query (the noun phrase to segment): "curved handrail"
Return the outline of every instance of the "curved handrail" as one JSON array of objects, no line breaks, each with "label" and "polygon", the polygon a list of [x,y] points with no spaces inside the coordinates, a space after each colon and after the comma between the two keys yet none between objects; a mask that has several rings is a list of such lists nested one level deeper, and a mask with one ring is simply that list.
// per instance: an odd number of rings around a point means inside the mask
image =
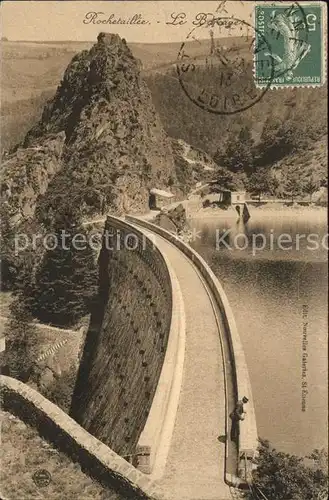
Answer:
[{"label": "curved handrail", "polygon": [[[168,240],[181,250],[196,266],[205,280],[211,291],[223,318],[224,328],[224,333],[228,342],[229,348],[229,356],[232,366],[231,372],[233,376],[236,390],[235,398],[242,399],[243,395],[249,398],[248,406],[247,417],[240,425],[239,452],[239,462],[246,457],[250,466],[250,472],[252,467],[251,462],[257,452],[258,444],[257,430],[255,412],[249,375],[244,352],[233,314],[227,297],[219,281],[209,266],[197,252],[175,235],[162,228],[144,220],[131,216],[126,216],[126,219],[148,229]],[[227,393],[226,396],[227,405],[226,412],[226,427],[228,430],[228,415],[233,410],[235,401],[230,407],[228,403]]]}]

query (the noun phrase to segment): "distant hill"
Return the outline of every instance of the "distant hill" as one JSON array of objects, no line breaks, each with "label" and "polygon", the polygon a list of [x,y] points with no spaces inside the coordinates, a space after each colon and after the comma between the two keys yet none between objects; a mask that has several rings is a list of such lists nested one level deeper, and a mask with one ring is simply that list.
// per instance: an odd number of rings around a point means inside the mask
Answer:
[{"label": "distant hill", "polygon": [[[173,67],[182,43],[145,44],[131,43],[130,47],[134,56],[141,60],[143,72],[151,89],[154,102],[159,111],[165,127],[170,135],[180,138],[197,147],[203,147],[207,153],[213,154],[216,149],[216,140],[214,136],[220,131],[219,136],[223,139],[222,130],[228,130],[253,121],[253,132],[257,137],[261,131],[265,115],[275,107],[279,113],[284,114],[289,111],[289,100],[294,94],[302,107],[305,100],[312,100],[312,117],[306,115],[307,120],[319,114],[325,116],[323,101],[326,97],[326,89],[288,89],[268,92],[262,101],[249,110],[233,117],[210,116],[193,105],[182,92]],[[30,123],[39,118],[42,105],[56,91],[56,86],[73,55],[82,50],[90,49],[92,42],[55,42],[51,43],[19,42],[2,42],[2,114],[4,121],[4,133],[2,148],[9,148],[30,128]],[[228,50],[235,51],[241,56],[251,58],[247,40],[233,38],[220,38],[220,44]],[[200,61],[200,57],[209,51],[209,40],[201,40],[201,42],[188,42],[185,48],[190,57]],[[206,132],[203,137],[197,137],[199,124]],[[191,127],[192,120],[196,127]],[[17,105],[13,104],[17,101],[21,102]]]},{"label": "distant hill", "polygon": [[[276,90],[269,90],[259,102],[247,110],[232,116],[215,115],[201,109],[192,102],[182,91],[176,71],[172,69],[164,73],[157,71],[149,72],[146,76],[146,81],[152,93],[154,103],[159,113],[166,130],[172,137],[181,138],[194,146],[202,149],[212,156],[231,131],[237,131],[244,125],[250,126],[254,137],[258,142],[265,122],[270,116],[286,119],[299,115],[305,123],[317,124],[320,134],[325,133],[327,122],[324,103],[327,99],[327,87],[303,89],[291,88]],[[244,85],[241,81],[241,90]],[[312,109],[311,114],[307,111]]]},{"label": "distant hill", "polygon": [[[75,55],[82,50],[89,50],[94,42],[19,42],[1,41],[2,59],[2,95],[1,104],[2,136],[1,149],[8,149],[23,139],[26,133],[40,118],[43,107],[48,99],[53,96],[67,66]],[[141,60],[143,72],[162,67],[164,71],[175,61],[180,47],[179,43],[171,44],[129,44],[134,57]]]},{"label": "distant hill", "polygon": [[[49,90],[54,90],[57,83],[66,67],[74,55],[82,50],[89,50],[94,42],[19,42],[1,41],[2,57],[2,101],[5,103],[28,98],[41,92]],[[144,71],[150,71],[158,69],[165,70],[175,62],[182,43],[173,43],[148,44],[134,43],[128,43],[135,58],[140,59]],[[197,58],[209,50],[209,40],[201,40],[201,42],[189,42],[185,44],[186,50],[191,56]],[[227,47],[238,46],[239,42],[238,38],[227,39],[223,38],[220,43]]]},{"label": "distant hill", "polygon": [[[166,131],[172,138],[181,139],[213,156],[222,148],[230,134],[238,133],[241,128],[247,125],[256,144],[260,142],[265,123],[279,120],[293,123],[297,134],[309,136],[312,143],[321,140],[327,129],[326,105],[327,99],[327,86],[320,88],[290,88],[268,91],[260,102],[244,112],[232,116],[214,115],[202,110],[192,103],[182,91],[174,66],[181,43],[149,44],[137,44],[130,44],[133,55],[142,62],[142,72],[151,91],[153,101]],[[68,42],[40,43],[2,42],[3,56],[2,81],[3,88],[2,107],[3,132],[2,147],[7,149],[22,139],[29,128],[40,118],[42,109],[47,99],[53,95],[66,67],[76,52],[91,48],[92,42]],[[219,43],[225,49],[250,59],[250,52],[247,41],[239,38],[222,38]],[[203,63],[205,54],[209,52],[209,39],[199,42],[187,42],[185,49],[198,65]]]}]

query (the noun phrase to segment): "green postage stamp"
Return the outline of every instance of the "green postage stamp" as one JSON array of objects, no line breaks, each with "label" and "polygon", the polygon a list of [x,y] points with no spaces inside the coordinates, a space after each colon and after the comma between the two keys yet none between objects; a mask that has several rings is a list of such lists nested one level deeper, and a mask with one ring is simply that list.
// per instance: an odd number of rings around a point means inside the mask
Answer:
[{"label": "green postage stamp", "polygon": [[324,34],[325,24],[324,19],[325,13],[324,4],[320,2],[307,3],[269,2],[265,4],[255,4],[255,26],[256,30],[254,58],[255,66],[255,79],[257,87],[308,87],[323,86],[325,79],[325,52]]}]

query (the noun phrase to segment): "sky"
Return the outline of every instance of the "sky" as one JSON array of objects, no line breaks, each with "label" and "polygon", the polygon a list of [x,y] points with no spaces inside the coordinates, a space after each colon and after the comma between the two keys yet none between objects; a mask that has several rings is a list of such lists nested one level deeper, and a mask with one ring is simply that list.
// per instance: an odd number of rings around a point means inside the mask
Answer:
[{"label": "sky", "polygon": [[[232,15],[240,19],[250,22],[254,2],[237,0],[224,2],[220,1],[128,1],[99,1],[95,0],[83,1],[48,1],[43,0],[35,1],[4,0],[1,4],[1,26],[2,36],[9,40],[46,41],[66,40],[79,41],[94,41],[100,31],[114,32],[125,38],[128,42],[151,43],[176,42],[184,40],[193,27],[193,22],[198,13],[214,13],[218,16],[228,17]],[[112,14],[115,18],[130,19],[135,14],[140,16],[147,24],[142,25],[94,24],[86,19],[86,15],[92,12],[101,13],[94,20],[107,20]],[[174,25],[165,23],[172,22],[172,13],[181,15],[180,19],[183,24]]]}]

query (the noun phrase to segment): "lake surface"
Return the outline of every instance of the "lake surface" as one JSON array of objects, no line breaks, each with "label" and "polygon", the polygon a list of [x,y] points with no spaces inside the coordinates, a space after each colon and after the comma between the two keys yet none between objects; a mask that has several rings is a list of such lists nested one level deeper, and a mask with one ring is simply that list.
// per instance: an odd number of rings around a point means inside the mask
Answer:
[{"label": "lake surface", "polygon": [[[190,224],[198,233],[191,244],[208,262],[224,287],[234,313],[238,329],[245,351],[253,392],[259,436],[270,440],[279,450],[304,455],[316,448],[327,447],[328,398],[327,393],[328,376],[327,325],[327,284],[328,278],[327,251],[320,241],[327,231],[326,210],[311,210],[300,212],[289,209],[285,212],[269,212],[251,208],[251,217],[246,225],[237,223],[234,209],[201,218],[190,219]],[[290,235],[292,242],[287,244],[287,236],[282,238],[280,249],[277,238],[283,233]],[[263,250],[252,248],[253,238]],[[219,237],[226,232],[225,243]],[[261,233],[266,239],[266,245],[262,236],[254,237]],[[320,243],[315,250],[314,240]],[[302,394],[303,387],[309,392]]]}]

